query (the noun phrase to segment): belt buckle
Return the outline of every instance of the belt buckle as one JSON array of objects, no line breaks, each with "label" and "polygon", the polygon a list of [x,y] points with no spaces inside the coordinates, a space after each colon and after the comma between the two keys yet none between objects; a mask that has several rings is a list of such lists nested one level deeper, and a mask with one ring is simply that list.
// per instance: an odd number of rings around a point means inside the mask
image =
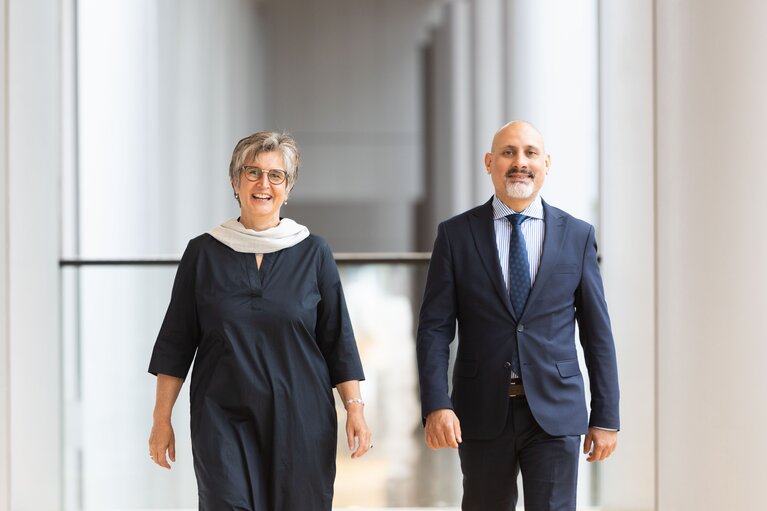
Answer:
[{"label": "belt buckle", "polygon": [[511,380],[509,386],[509,392],[508,390],[509,397],[513,398],[523,396],[525,395],[524,388],[521,379],[516,378]]}]

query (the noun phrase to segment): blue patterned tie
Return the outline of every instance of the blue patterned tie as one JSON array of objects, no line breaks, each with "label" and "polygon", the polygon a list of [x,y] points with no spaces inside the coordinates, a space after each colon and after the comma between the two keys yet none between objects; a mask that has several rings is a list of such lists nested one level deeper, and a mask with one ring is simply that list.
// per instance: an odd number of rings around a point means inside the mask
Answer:
[{"label": "blue patterned tie", "polygon": [[505,217],[510,221],[512,228],[512,232],[510,237],[509,258],[509,264],[508,268],[509,276],[509,292],[510,300],[518,319],[520,319],[531,288],[531,283],[529,271],[528,256],[525,240],[521,230],[521,224],[529,217],[519,214],[512,214]]}]

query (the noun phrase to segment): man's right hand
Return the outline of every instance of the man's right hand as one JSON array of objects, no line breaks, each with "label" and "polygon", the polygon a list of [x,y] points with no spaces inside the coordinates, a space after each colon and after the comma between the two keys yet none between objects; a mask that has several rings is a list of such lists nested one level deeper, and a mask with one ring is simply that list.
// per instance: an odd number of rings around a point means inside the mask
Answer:
[{"label": "man's right hand", "polygon": [[460,422],[452,409],[440,409],[432,412],[426,417],[425,434],[425,440],[428,447],[432,449],[449,448],[457,448],[462,441],[460,425]]}]

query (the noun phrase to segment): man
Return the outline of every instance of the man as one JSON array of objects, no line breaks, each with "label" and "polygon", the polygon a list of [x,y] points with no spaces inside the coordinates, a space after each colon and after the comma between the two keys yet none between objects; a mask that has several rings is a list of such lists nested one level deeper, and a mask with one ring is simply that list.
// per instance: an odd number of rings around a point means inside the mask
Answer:
[{"label": "man", "polygon": [[[594,227],[542,201],[539,192],[552,164],[541,135],[530,123],[516,121],[503,126],[494,136],[490,153],[485,154],[485,165],[496,192],[489,202],[446,221],[439,226],[431,260],[418,329],[417,350],[426,443],[431,449],[458,448],[464,477],[463,511],[513,511],[517,501],[516,476],[521,469],[526,511],[575,510],[579,438],[585,433],[583,448],[589,462],[604,460],[615,450],[617,440],[619,394],[614,344],[598,266]],[[586,407],[583,380],[577,359],[574,335],[577,320],[591,388],[590,418]],[[459,339],[453,377],[453,395],[449,396],[447,375],[450,346],[457,322]]]}]

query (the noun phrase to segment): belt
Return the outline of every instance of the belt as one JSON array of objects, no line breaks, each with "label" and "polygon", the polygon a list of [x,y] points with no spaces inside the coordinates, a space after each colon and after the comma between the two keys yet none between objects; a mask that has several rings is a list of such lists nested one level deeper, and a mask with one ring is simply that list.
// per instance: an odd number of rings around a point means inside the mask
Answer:
[{"label": "belt", "polygon": [[525,397],[525,392],[524,387],[520,378],[513,378],[510,383],[508,393],[509,397],[513,398],[520,397]]}]

